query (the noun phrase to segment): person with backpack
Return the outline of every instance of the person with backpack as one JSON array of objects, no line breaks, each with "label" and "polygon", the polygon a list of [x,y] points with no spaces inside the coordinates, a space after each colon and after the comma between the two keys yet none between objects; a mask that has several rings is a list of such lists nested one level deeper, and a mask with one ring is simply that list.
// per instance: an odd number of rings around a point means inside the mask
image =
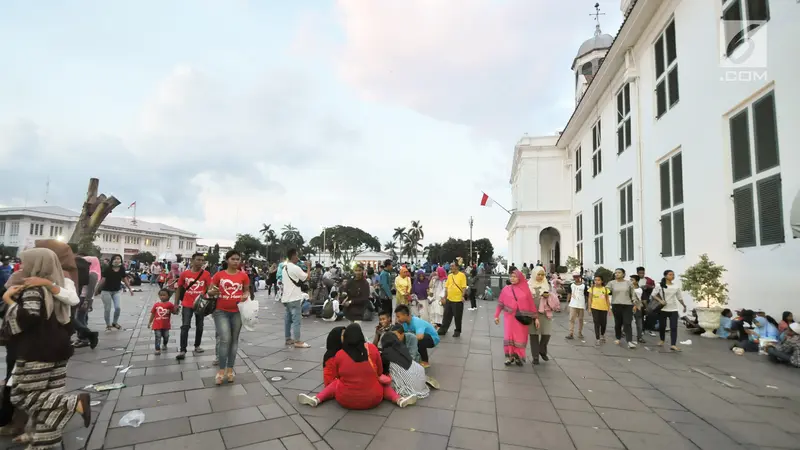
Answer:
[{"label": "person with backpack", "polygon": [[344,316],[344,312],[341,311],[340,307],[340,303],[338,299],[338,292],[334,291],[331,295],[325,302],[322,308],[321,317],[324,321],[332,322],[341,320]]}]

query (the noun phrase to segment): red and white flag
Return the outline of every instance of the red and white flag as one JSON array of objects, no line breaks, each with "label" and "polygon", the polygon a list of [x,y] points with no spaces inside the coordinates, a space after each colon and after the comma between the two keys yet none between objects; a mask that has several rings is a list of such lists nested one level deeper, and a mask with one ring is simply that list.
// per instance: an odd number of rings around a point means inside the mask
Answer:
[{"label": "red and white flag", "polygon": [[135,201],[129,205],[128,209],[130,209],[136,206],[136,201]]},{"label": "red and white flag", "polygon": [[494,202],[487,194],[483,193],[480,205],[486,207],[491,207]]}]

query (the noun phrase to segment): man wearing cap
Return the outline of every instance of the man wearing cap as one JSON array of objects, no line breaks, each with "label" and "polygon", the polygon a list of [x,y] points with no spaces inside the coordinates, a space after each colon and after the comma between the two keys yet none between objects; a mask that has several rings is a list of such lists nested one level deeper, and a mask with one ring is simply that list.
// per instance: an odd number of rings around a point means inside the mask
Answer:
[{"label": "man wearing cap", "polygon": [[787,330],[784,338],[779,344],[768,343],[766,351],[771,361],[778,363],[788,363],[795,367],[800,368],[800,324],[796,323],[792,323]]}]

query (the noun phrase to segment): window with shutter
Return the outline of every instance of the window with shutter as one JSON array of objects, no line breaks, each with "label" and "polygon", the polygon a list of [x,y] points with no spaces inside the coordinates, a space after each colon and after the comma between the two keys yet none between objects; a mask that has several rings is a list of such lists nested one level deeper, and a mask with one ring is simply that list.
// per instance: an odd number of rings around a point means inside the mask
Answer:
[{"label": "window with shutter", "polygon": [[785,242],[785,237],[782,206],[782,184],[780,174],[760,180],[757,184],[759,224],[760,241],[761,245],[781,244]]},{"label": "window with shutter", "polygon": [[631,128],[630,91],[630,86],[627,82],[619,91],[617,94],[617,144],[618,155],[626,150],[631,144]]},{"label": "window with shutter", "polygon": [[679,86],[677,60],[677,47],[676,24],[673,18],[656,41],[654,45],[655,73],[656,77],[655,82],[656,118],[660,118],[669,110],[676,106],[679,100]]},{"label": "window with shutter", "polygon": [[756,245],[756,233],[753,194],[752,185],[746,185],[733,191],[733,197],[736,234],[736,248],[742,248],[751,247]]},{"label": "window with shutter", "polygon": [[735,51],[749,40],[751,40],[758,30],[770,20],[769,0],[722,0],[722,27],[726,44],[725,51],[725,56],[731,57]]},{"label": "window with shutter", "polygon": [[735,229],[734,244],[738,248],[780,244],[785,243],[785,227],[783,215],[782,188],[776,114],[776,100],[774,91],[769,91],[730,117],[729,121],[732,164],[732,202]]},{"label": "window with shutter", "polygon": [[594,241],[595,257],[595,264],[602,264],[604,259],[603,256],[603,207],[602,200],[593,205],[595,225]]},{"label": "window with shutter", "polygon": [[582,170],[581,147],[578,147],[575,153],[575,185],[576,193],[582,191]]},{"label": "window with shutter", "polygon": [[601,139],[601,122],[599,119],[592,129],[593,141],[593,150],[592,154],[593,170],[593,176],[597,177],[596,176],[602,172],[602,162]]},{"label": "window with shutter", "polygon": [[682,152],[677,152],[661,163],[659,167],[662,211],[661,221],[662,257],[668,257],[685,255],[684,205],[684,197],[682,167]]},{"label": "window with shutter", "polygon": [[633,196],[632,181],[629,181],[618,190],[619,199],[619,206],[620,228],[619,234],[620,238],[620,259],[622,262],[633,261]]}]

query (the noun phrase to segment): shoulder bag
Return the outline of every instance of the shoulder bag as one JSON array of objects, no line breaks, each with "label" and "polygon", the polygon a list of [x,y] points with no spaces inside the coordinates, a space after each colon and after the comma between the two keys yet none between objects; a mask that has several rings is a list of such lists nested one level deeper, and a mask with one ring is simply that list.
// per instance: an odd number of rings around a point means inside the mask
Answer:
[{"label": "shoulder bag", "polygon": [[[392,380],[390,376],[382,374],[377,377],[380,384],[385,385],[389,385]],[[368,343],[365,342],[364,346],[367,353],[369,363],[373,369],[373,371],[377,371],[377,368],[370,355]]]},{"label": "shoulder bag", "polygon": [[295,280],[289,275],[288,266],[284,266],[284,269],[286,273],[286,276],[291,280],[293,284],[300,288],[301,292],[305,293],[309,291],[309,287],[306,281],[297,281]]},{"label": "shoulder bag", "polygon": [[518,302],[515,291],[511,286],[512,293],[514,297],[517,302],[517,310],[515,314],[515,319],[520,323],[527,326],[528,325],[532,324],[534,320],[533,319],[532,317],[525,316],[520,313],[519,308]]},{"label": "shoulder bag", "polygon": [[178,300],[182,302],[183,299],[187,291],[189,291],[194,284],[202,278],[202,277],[205,273],[205,269],[201,269],[200,273],[197,278],[194,279],[187,287],[183,288],[176,286],[179,290]]}]

